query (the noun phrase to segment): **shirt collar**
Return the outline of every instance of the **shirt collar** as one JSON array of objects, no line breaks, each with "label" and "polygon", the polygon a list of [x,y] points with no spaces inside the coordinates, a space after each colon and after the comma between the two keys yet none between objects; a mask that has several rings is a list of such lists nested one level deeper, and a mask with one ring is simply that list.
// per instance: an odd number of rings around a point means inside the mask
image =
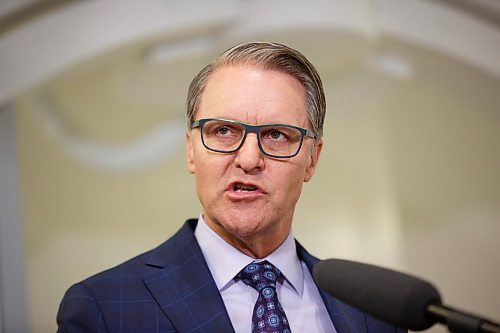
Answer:
[{"label": "shirt collar", "polygon": [[195,232],[195,236],[214,279],[219,291],[223,291],[235,283],[234,278],[240,271],[244,267],[254,261],[258,261],[267,260],[277,267],[282,273],[286,280],[293,288],[299,296],[302,296],[304,288],[304,275],[301,263],[297,255],[295,240],[291,231],[285,241],[273,252],[264,258],[257,260],[248,256],[228,243],[206,224],[202,214],[201,213]]}]

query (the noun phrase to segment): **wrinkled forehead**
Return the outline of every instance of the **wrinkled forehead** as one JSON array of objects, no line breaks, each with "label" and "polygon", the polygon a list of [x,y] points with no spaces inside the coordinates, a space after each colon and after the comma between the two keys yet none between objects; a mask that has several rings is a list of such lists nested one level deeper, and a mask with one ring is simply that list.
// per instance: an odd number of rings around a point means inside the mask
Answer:
[{"label": "wrinkled forehead", "polygon": [[239,66],[224,66],[214,71],[208,80],[206,86],[199,102],[196,118],[219,118],[232,119],[249,123],[259,124],[266,123],[291,123],[298,126],[304,126],[307,122],[307,105],[305,89],[299,81],[289,74],[272,70],[268,70],[253,66],[241,65]]}]

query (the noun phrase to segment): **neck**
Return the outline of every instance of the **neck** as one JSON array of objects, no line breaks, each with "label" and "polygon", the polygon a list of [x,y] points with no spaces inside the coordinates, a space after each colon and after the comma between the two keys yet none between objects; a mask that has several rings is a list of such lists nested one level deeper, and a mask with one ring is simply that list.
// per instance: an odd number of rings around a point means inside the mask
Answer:
[{"label": "neck", "polygon": [[260,259],[264,258],[276,250],[283,242],[285,238],[280,241],[281,242],[271,243],[266,240],[236,238],[230,239],[224,238],[228,243],[250,257],[256,259]]},{"label": "neck", "polygon": [[261,259],[267,256],[276,250],[287,238],[290,230],[266,230],[255,234],[247,235],[240,235],[230,232],[219,225],[206,220],[208,226],[218,234],[223,239],[232,246],[250,257],[257,259]]}]

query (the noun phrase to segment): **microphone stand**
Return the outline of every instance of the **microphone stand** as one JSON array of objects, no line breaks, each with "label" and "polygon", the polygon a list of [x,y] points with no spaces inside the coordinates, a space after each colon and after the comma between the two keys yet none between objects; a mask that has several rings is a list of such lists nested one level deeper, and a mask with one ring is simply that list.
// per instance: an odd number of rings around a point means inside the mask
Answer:
[{"label": "microphone stand", "polygon": [[445,325],[451,333],[500,333],[500,325],[480,317],[451,308],[447,306],[435,304],[432,304],[427,307],[427,311],[430,316],[435,321]]}]

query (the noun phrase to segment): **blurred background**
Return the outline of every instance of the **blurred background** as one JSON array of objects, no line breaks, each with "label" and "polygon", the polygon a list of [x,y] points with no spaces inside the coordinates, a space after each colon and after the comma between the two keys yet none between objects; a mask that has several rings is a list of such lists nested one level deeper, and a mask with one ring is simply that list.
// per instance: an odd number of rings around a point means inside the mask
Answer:
[{"label": "blurred background", "polygon": [[[294,233],[304,246],[321,258],[347,258],[402,270],[432,281],[449,304],[499,321],[500,317],[500,0],[334,0],[296,1],[284,0],[140,1],[0,0],[0,331],[7,333],[56,331],[55,314],[66,289],[73,283],[158,245],[174,233],[188,217],[196,217],[202,212],[194,190],[194,179],[185,169],[185,98],[190,79],[219,53],[236,43],[255,40],[277,41],[299,49],[316,65],[324,81],[328,103],[323,152],[315,178],[306,185],[294,219]],[[428,331],[445,332],[440,326]]]}]

